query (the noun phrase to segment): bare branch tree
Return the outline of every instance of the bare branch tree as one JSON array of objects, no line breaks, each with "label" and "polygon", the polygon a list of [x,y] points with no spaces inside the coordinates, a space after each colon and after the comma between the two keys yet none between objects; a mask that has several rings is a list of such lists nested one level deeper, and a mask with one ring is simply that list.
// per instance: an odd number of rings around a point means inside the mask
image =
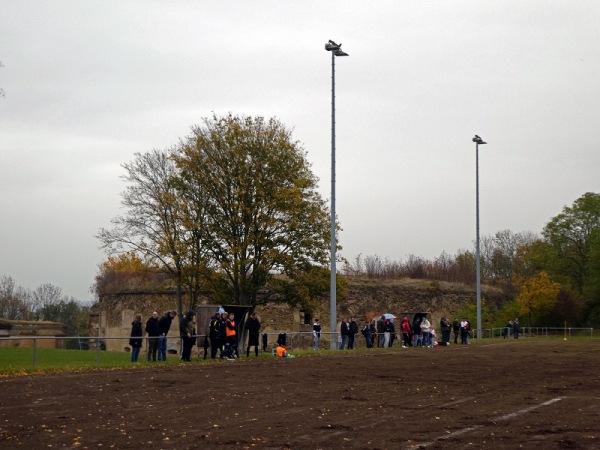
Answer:
[{"label": "bare branch tree", "polygon": [[49,283],[46,283],[41,285],[33,291],[32,302],[32,310],[39,320],[45,320],[43,312],[44,309],[57,304],[61,301],[63,295],[61,288],[55,286]]},{"label": "bare branch tree", "polygon": [[191,270],[201,260],[196,253],[199,248],[197,234],[185,228],[183,222],[183,207],[174,181],[178,175],[178,171],[167,151],[152,150],[150,153],[136,154],[133,161],[122,166],[128,172],[123,177],[129,184],[122,196],[122,205],[128,210],[124,216],[119,216],[112,220],[113,230],[101,229],[97,236],[106,250],[111,253],[134,251],[142,257],[146,263],[161,267],[176,283],[179,313],[183,311],[183,287],[186,286],[190,297],[189,308],[193,308],[198,297],[200,283],[196,276],[199,270]]},{"label": "bare branch tree", "polygon": [[9,320],[33,320],[33,316],[32,307],[33,303],[31,291],[25,288],[16,285],[14,280],[9,276],[0,276],[0,317]]}]

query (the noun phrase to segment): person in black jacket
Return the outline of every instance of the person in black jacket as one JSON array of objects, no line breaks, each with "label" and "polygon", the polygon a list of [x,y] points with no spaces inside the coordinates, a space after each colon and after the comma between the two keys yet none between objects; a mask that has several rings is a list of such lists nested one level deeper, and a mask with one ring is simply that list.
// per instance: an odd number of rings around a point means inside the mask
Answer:
[{"label": "person in black jacket", "polygon": [[444,346],[450,345],[450,337],[452,326],[450,322],[446,317],[442,317],[440,321],[440,326],[442,334],[442,345],[446,345]]},{"label": "person in black jacket", "polygon": [[375,319],[372,319],[370,323],[369,328],[371,343],[371,348],[373,348],[376,344],[377,331],[376,328],[376,323]]},{"label": "person in black jacket", "polygon": [[393,345],[394,340],[396,339],[396,335],[395,324],[393,319],[390,319],[389,324],[390,334],[389,347],[392,347]]},{"label": "person in black jacket", "polygon": [[205,335],[203,341],[203,347],[204,351],[203,358],[205,361],[207,358],[208,350],[210,346],[209,337],[208,335]]},{"label": "person in black jacket", "polygon": [[348,337],[348,349],[350,350],[354,349],[355,338],[359,331],[359,329],[354,317],[352,317],[349,324]]},{"label": "person in black jacket", "polygon": [[143,334],[141,314],[137,314],[132,324],[129,343],[131,347],[131,363],[137,363],[140,351],[143,341]]},{"label": "person in black jacket", "polygon": [[160,333],[158,314],[158,311],[153,311],[152,315],[147,321],[145,330],[147,334],[148,338],[148,342],[147,361],[152,361],[156,362],[157,358],[158,340]]},{"label": "person in black jacket", "polygon": [[220,350],[221,356],[222,358],[223,354],[223,350],[221,344],[220,338],[221,334],[221,315],[217,312],[211,319],[209,326],[209,332],[211,352],[211,358],[214,359],[216,358],[217,350]]},{"label": "person in black jacket", "polygon": [[191,353],[195,338],[194,319],[195,315],[194,311],[189,311],[183,318],[180,322],[180,336],[182,340],[182,353],[181,358],[183,361],[190,362],[191,360]]},{"label": "person in black jacket", "polygon": [[219,347],[221,350],[220,358],[224,358],[227,356],[225,351],[227,338],[226,333],[228,315],[227,311],[220,314],[220,319],[219,342]]},{"label": "person in black jacket", "polygon": [[321,331],[322,329],[319,319],[315,319],[315,321],[313,325],[313,350],[319,350],[320,346]]},{"label": "person in black jacket", "polygon": [[261,326],[260,321],[258,320],[256,312],[253,312],[250,317],[246,325],[248,332],[249,339],[246,354],[247,357],[249,357],[250,348],[253,346],[255,347],[255,356],[258,357],[259,347],[259,334]]},{"label": "person in black jacket", "polygon": [[340,328],[341,339],[340,350],[344,350],[345,347],[348,340],[349,334],[349,326],[348,319],[343,318],[341,323]]},{"label": "person in black jacket", "polygon": [[458,343],[458,339],[460,332],[460,322],[457,320],[459,319],[454,319],[452,326],[454,335],[454,343],[456,344]]},{"label": "person in black jacket", "polygon": [[173,318],[176,316],[177,312],[175,311],[167,311],[159,320],[159,336],[158,357],[158,361],[167,361],[167,336],[171,326]]},{"label": "person in black jacket", "polygon": [[421,319],[419,316],[415,315],[413,319],[412,329],[413,333],[413,347],[417,347],[419,345],[423,346],[423,335],[421,329]]},{"label": "person in black jacket", "polygon": [[365,338],[366,346],[368,348],[373,348],[372,338],[371,337],[370,324],[368,323],[367,322],[361,330],[361,332]]},{"label": "person in black jacket", "polygon": [[381,316],[376,322],[377,343],[377,347],[381,348],[382,347],[384,346],[384,335],[385,321],[385,317]]},{"label": "person in black jacket", "polygon": [[384,324],[384,342],[383,347],[390,347],[392,342],[391,337],[393,332],[395,332],[392,321],[389,319],[385,319]]},{"label": "person in black jacket", "polygon": [[262,336],[262,342],[263,352],[266,352],[268,347],[268,333],[264,332]]},{"label": "person in black jacket", "polygon": [[513,324],[513,323],[510,319],[506,324],[502,332],[502,337],[505,339],[511,335],[512,334]]}]

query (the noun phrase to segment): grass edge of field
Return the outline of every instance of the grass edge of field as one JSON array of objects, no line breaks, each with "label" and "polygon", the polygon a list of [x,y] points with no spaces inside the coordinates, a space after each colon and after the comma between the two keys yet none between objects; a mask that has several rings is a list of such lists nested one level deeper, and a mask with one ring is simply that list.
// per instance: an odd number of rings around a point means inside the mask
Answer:
[{"label": "grass edge of field", "polygon": [[[189,365],[179,359],[178,355],[171,355],[166,362],[146,362],[146,353],[141,353],[139,363],[131,364],[129,352],[58,349],[36,348],[36,368],[33,367],[33,357],[34,349],[30,347],[0,347],[0,378],[47,373],[56,373],[104,370],[156,368]],[[307,357],[326,357],[343,356],[351,354],[364,354],[372,352],[385,352],[421,351],[421,348],[404,348],[398,346],[387,348],[377,348],[371,349],[361,348],[350,351],[322,349],[316,352],[311,349],[289,351],[296,356]],[[546,343],[553,343],[564,341],[564,337],[527,337],[516,342]],[[193,353],[194,358],[191,364],[196,365],[222,363],[221,359],[212,360],[209,355],[205,361],[202,351]],[[472,340],[470,345],[475,346],[504,343],[514,343],[514,339],[494,339]],[[600,341],[600,337],[572,337],[565,342],[573,342],[586,341],[595,342]],[[273,358],[271,351],[259,353],[258,359],[268,359]],[[237,361],[246,362],[257,360],[252,352],[250,357],[243,356]],[[458,348],[463,346],[451,344]]]}]

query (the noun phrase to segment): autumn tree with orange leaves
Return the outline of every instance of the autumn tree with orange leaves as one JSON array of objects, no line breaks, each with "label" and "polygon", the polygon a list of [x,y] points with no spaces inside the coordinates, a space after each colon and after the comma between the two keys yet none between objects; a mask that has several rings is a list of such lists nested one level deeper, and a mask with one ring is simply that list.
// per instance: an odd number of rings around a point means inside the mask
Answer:
[{"label": "autumn tree with orange leaves", "polygon": [[519,293],[516,299],[516,303],[519,308],[520,315],[528,317],[528,326],[531,326],[532,320],[532,316],[539,314],[549,313],[554,307],[557,301],[557,297],[560,291],[560,284],[552,281],[547,273],[542,271],[528,278],[516,277],[515,284],[518,287]]}]

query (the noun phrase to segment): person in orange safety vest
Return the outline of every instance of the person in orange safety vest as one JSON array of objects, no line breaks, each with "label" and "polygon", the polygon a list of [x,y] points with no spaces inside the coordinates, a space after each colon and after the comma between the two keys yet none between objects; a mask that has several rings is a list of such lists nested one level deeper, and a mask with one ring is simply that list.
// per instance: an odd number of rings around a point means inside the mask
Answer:
[{"label": "person in orange safety vest", "polygon": [[[225,331],[226,333],[226,345],[229,345],[231,353],[235,352],[235,357],[239,358],[238,346],[237,335],[237,327],[235,321],[234,314],[230,312],[229,317],[226,323]],[[233,353],[227,356],[233,356]]]},{"label": "person in orange safety vest", "polygon": [[289,354],[285,348],[280,344],[278,342],[276,351],[278,357],[289,358],[294,358],[295,356],[291,354]]}]

